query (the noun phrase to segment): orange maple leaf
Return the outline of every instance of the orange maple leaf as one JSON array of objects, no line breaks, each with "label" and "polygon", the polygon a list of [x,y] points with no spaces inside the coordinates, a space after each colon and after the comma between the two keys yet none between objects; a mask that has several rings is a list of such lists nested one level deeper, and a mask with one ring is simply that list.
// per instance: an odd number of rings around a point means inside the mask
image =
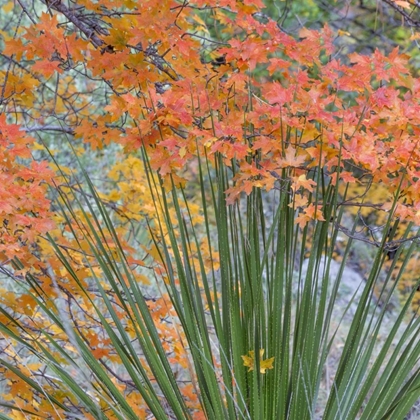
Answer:
[{"label": "orange maple leaf", "polygon": [[292,167],[301,167],[306,160],[306,157],[301,155],[297,157],[297,150],[290,146],[286,149],[285,157],[280,159],[279,163],[279,167],[281,168]]}]

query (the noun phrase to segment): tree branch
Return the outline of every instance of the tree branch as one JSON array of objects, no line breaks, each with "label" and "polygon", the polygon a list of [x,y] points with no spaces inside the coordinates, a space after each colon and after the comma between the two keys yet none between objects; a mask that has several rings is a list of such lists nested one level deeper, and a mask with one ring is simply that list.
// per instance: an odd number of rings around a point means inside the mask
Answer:
[{"label": "tree branch", "polygon": [[23,128],[21,129],[27,133],[30,133],[40,131],[49,131],[60,132],[72,135],[76,134],[75,133],[73,129],[59,126],[43,126],[37,125],[39,126],[35,126],[27,128]]},{"label": "tree branch", "polygon": [[83,21],[83,15],[77,14],[76,10],[68,8],[61,0],[51,0],[49,1],[43,0],[44,4],[45,4],[51,9],[57,11],[61,13],[75,26],[92,42],[94,46],[98,48],[104,45],[104,41],[95,33],[100,32],[99,28],[96,24],[90,25]]},{"label": "tree branch", "polygon": [[393,1],[391,0],[381,0],[385,3],[400,14],[402,15],[408,25],[412,27],[420,27],[420,21],[416,20],[412,18],[412,13],[410,13],[405,10]]}]

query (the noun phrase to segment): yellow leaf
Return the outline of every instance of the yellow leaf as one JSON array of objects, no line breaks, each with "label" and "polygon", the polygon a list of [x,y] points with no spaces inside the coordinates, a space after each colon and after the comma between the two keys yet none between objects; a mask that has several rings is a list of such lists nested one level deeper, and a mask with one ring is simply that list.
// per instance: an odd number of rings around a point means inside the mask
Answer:
[{"label": "yellow leaf", "polygon": [[5,4],[2,8],[2,10],[6,13],[11,13],[9,12],[13,11],[14,7],[15,6],[14,1],[9,1],[9,2]]},{"label": "yellow leaf", "polygon": [[144,284],[149,285],[150,285],[150,279],[146,276],[141,274],[137,274],[136,277],[137,280]]},{"label": "yellow leaf", "polygon": [[143,247],[145,250],[155,261],[162,262],[162,260],[160,256],[158,248],[153,244],[150,248],[150,249]]},{"label": "yellow leaf", "polygon": [[179,151],[179,155],[182,159],[185,156],[187,151],[185,146],[184,146],[180,148]]},{"label": "yellow leaf", "polygon": [[125,7],[126,7],[131,10],[135,8],[137,5],[137,4],[135,1],[131,0],[124,0],[124,3]]},{"label": "yellow leaf", "polygon": [[351,36],[351,35],[348,31],[338,30],[338,36]]},{"label": "yellow leaf", "polygon": [[36,150],[45,150],[44,146],[37,142],[34,142],[32,145],[33,149]]},{"label": "yellow leaf", "polygon": [[205,28],[206,26],[205,22],[197,15],[192,15],[191,19],[196,22],[199,26],[201,26]]},{"label": "yellow leaf", "polygon": [[260,371],[262,374],[266,373],[266,370],[269,369],[273,369],[273,367],[274,357],[264,360],[261,360],[260,363]]},{"label": "yellow leaf", "polygon": [[67,167],[62,166],[58,167],[56,164],[52,163],[51,162],[51,167],[56,171],[58,172],[60,170],[66,175],[71,175],[72,171]]},{"label": "yellow leaf", "polygon": [[244,355],[240,357],[244,360],[243,361],[244,366],[249,368],[249,371],[253,370],[254,361],[253,358],[253,352],[250,351],[248,354],[251,354],[252,352],[252,357],[251,357]]},{"label": "yellow leaf", "polygon": [[120,200],[121,196],[121,193],[117,190],[114,189],[108,194],[107,199],[110,201],[116,202],[116,201]]},{"label": "yellow leaf", "polygon": [[[264,349],[260,349],[260,373],[265,374],[267,369],[273,369],[274,357],[264,360],[263,361],[263,356],[265,351]],[[246,367],[248,367],[248,372],[252,371],[254,368],[254,351],[249,351],[247,356],[245,355],[241,356],[243,360],[245,368]]]},{"label": "yellow leaf", "polygon": [[27,365],[28,369],[29,369],[33,371],[40,369],[40,368],[44,366],[43,365],[42,363],[30,363]]},{"label": "yellow leaf", "polygon": [[393,2],[395,3],[395,4],[401,7],[406,9],[410,9],[410,5],[411,6],[409,2],[407,1],[401,0],[397,0]]}]

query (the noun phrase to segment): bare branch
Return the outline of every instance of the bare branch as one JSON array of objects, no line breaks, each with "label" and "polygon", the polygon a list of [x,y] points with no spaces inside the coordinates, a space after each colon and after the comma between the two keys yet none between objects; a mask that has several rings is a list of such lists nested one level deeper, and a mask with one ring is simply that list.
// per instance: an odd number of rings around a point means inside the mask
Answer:
[{"label": "bare branch", "polygon": [[395,2],[391,0],[381,0],[388,5],[393,9],[403,16],[404,19],[407,24],[412,27],[420,27],[420,21],[416,20],[412,18],[412,14],[408,12],[401,7]]},{"label": "bare branch", "polygon": [[60,132],[72,135],[76,134],[75,133],[71,128],[69,128],[58,126],[44,126],[39,125],[30,127],[26,128],[22,128],[24,132],[29,133],[41,131],[47,131]]},{"label": "bare branch", "polygon": [[86,23],[83,19],[83,15],[77,14],[75,9],[71,9],[66,6],[61,0],[54,0],[48,1],[48,3],[44,0],[44,2],[50,9],[55,10],[61,13],[75,26],[92,42],[94,46],[98,48],[104,45],[104,42],[97,34],[99,27],[93,23],[93,26]]}]

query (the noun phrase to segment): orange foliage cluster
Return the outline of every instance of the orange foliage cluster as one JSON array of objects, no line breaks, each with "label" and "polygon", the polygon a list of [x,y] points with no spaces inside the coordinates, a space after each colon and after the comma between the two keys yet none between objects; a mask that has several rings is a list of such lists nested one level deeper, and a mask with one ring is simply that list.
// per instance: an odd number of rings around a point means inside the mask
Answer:
[{"label": "orange foliage cluster", "polygon": [[16,257],[25,259],[30,257],[24,251],[25,247],[35,242],[37,235],[43,234],[54,226],[49,210],[49,202],[46,198],[47,183],[52,179],[53,173],[49,170],[46,162],[37,163],[33,160],[29,166],[22,164],[22,159],[27,159],[31,157],[30,145],[34,139],[23,137],[17,124],[7,124],[4,113],[0,118],[0,184],[0,214],[1,220],[0,233],[1,237],[0,250],[1,254],[9,261]]},{"label": "orange foliage cluster", "polygon": [[[88,288],[90,276],[85,259],[89,258],[88,245],[69,239],[70,225],[49,211],[46,189],[54,175],[45,162],[23,164],[22,159],[30,159],[33,140],[24,131],[41,133],[54,132],[61,136],[74,135],[71,141],[82,139],[96,150],[114,142],[122,145],[126,159],[109,173],[119,187],[103,196],[111,203],[118,203],[122,212],[117,213],[123,239],[126,232],[123,221],[152,216],[154,210],[143,180],[129,180],[139,172],[126,172],[140,162],[129,155],[146,146],[153,168],[168,182],[185,183],[183,169],[205,153],[212,159],[220,155],[235,174],[226,195],[229,204],[255,189],[289,188],[299,213],[295,221],[301,226],[314,219],[323,220],[322,209],[327,203],[308,204],[308,197],[318,189],[315,168],[324,166],[328,182],[359,183],[361,178],[368,176],[372,182],[386,184],[389,201],[397,191],[405,194],[397,209],[397,216],[420,222],[420,149],[418,145],[420,120],[419,81],[408,73],[407,59],[395,49],[388,57],[377,51],[370,57],[354,54],[341,61],[335,57],[334,40],[337,35],[327,26],[321,32],[303,29],[298,40],[284,33],[277,23],[261,15],[262,2],[225,0],[210,3],[200,0],[189,3],[169,0],[135,2],[131,0],[76,0],[73,10],[60,1],[38,17],[34,15],[14,33],[3,33],[5,65],[0,72],[2,112],[0,116],[0,253],[3,265],[17,257],[25,264],[25,270],[14,274],[16,280],[30,268],[50,297],[60,288],[68,297],[67,305],[76,305],[87,318],[77,326],[98,359],[106,359],[117,363],[99,321],[89,313],[89,302],[54,256],[54,251],[41,238],[49,230],[74,262],[78,276]],[[167,341],[167,350],[181,370],[186,367],[186,353],[178,336],[170,336],[163,320],[172,310],[167,299],[162,298],[150,307]],[[12,303],[16,295],[5,292],[0,300],[13,312],[26,314],[25,325],[33,331],[47,327],[32,301],[22,292],[17,305]],[[34,397],[15,374],[8,372],[12,394],[19,395],[21,406],[54,417],[59,415],[41,395]],[[147,410],[128,384],[115,380],[127,393],[127,398],[142,419]],[[143,260],[128,239],[124,244],[133,266],[144,267]],[[186,384],[184,390],[193,410],[200,406],[191,384]],[[140,270],[137,274],[139,282],[146,282]],[[83,229],[75,219],[72,228]],[[15,354],[9,354],[16,364],[20,363]],[[153,256],[153,249],[145,249],[146,255]],[[131,320],[125,319],[129,332]],[[63,346],[71,346],[62,337]],[[63,181],[57,174],[55,183]]]}]

